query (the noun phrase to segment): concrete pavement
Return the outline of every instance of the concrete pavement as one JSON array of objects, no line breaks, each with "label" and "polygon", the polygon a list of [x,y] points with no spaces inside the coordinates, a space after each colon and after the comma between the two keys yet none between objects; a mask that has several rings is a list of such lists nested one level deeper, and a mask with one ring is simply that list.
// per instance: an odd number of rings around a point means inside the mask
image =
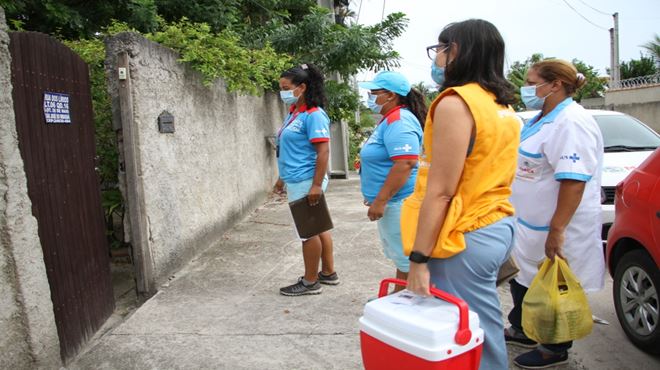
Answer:
[{"label": "concrete pavement", "polygon": [[[359,181],[354,174],[351,180],[332,180],[327,197],[335,225],[333,233],[337,269],[342,283],[337,286],[324,286],[322,295],[286,298],[278,293],[279,287],[293,283],[303,271],[300,243],[295,239],[286,202],[275,196],[224,235],[223,240],[207,249],[162,287],[159,292],[120,323],[95,340],[68,368],[79,369],[361,369],[358,321],[364,304],[376,294],[380,279],[393,275],[394,268],[382,254],[375,223],[369,222],[359,192]],[[604,303],[597,307],[603,311],[594,313],[611,321],[610,326],[596,326],[593,336],[576,344],[570,363],[562,369],[643,369],[660,368],[660,361],[636,350],[625,338],[614,316],[611,304]],[[508,292],[502,288],[503,307],[506,311],[511,307]],[[617,343],[607,342],[610,335]],[[604,292],[602,297],[609,297],[612,293]],[[511,355],[520,353],[512,348]]]}]

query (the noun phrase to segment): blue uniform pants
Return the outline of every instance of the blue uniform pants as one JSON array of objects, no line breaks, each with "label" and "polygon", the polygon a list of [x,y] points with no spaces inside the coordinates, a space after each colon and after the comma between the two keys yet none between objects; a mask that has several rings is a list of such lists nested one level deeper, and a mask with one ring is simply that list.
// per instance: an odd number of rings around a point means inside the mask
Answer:
[{"label": "blue uniform pants", "polygon": [[514,221],[512,217],[508,217],[495,223],[465,234],[466,249],[455,256],[445,259],[431,259],[428,264],[431,275],[431,282],[439,289],[454,295],[466,301],[470,309],[478,314],[481,327],[485,333],[481,363],[479,369],[508,370],[508,359],[506,345],[504,339],[502,313],[496,285],[496,280],[500,266],[507,260],[513,245],[514,227]]}]

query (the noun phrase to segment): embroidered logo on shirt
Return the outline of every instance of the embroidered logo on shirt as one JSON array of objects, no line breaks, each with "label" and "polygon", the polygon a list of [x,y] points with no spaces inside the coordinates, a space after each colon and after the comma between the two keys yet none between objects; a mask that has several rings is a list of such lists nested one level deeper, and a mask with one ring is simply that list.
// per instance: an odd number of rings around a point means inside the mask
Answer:
[{"label": "embroidered logo on shirt", "polygon": [[578,153],[574,153],[571,155],[562,155],[560,158],[560,160],[572,160],[574,164],[575,163],[581,159],[577,154]]},{"label": "embroidered logo on shirt", "polygon": [[394,150],[397,151],[401,151],[408,152],[413,148],[410,145],[406,144],[404,146],[400,147],[395,147]]},{"label": "embroidered logo on shirt", "polygon": [[326,134],[327,136],[328,131],[324,128],[321,130],[315,130],[315,133],[319,134],[319,133],[325,136]]},{"label": "embroidered logo on shirt", "polygon": [[521,180],[535,182],[539,180],[543,172],[543,164],[540,160],[536,160],[530,159],[528,160],[521,160],[518,164],[518,168],[516,173],[516,177]]},{"label": "embroidered logo on shirt", "polygon": [[301,121],[297,119],[294,121],[289,125],[288,125],[287,129],[294,132],[300,132],[302,128],[302,121]]},{"label": "embroidered logo on shirt", "polygon": [[531,163],[527,161],[523,161],[523,166],[519,167],[519,170],[522,172],[532,174],[536,173],[535,168],[533,168]]}]

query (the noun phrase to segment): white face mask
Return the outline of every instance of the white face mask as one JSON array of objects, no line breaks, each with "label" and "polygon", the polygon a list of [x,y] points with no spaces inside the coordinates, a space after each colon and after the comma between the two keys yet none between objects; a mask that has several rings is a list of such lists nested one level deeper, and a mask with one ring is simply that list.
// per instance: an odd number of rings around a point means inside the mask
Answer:
[{"label": "white face mask", "polygon": [[298,97],[294,95],[294,91],[297,87],[296,88],[289,90],[281,90],[280,93],[280,97],[283,102],[288,105],[294,104],[298,101],[299,97],[298,95]]},{"label": "white face mask", "polygon": [[377,114],[381,113],[381,112],[383,105],[380,105],[376,103],[377,97],[378,99],[378,95],[369,93],[368,98],[367,104],[370,110],[375,113]]},{"label": "white face mask", "polygon": [[445,67],[440,67],[436,65],[435,60],[432,63],[431,72],[431,76],[433,81],[439,85],[437,86],[441,86],[444,84],[445,78]]},{"label": "white face mask", "polygon": [[551,92],[544,97],[538,97],[536,94],[536,88],[544,85],[548,83],[547,82],[539,85],[527,86],[522,86],[520,89],[520,93],[521,99],[526,107],[529,109],[542,109],[546,98],[553,93]]}]

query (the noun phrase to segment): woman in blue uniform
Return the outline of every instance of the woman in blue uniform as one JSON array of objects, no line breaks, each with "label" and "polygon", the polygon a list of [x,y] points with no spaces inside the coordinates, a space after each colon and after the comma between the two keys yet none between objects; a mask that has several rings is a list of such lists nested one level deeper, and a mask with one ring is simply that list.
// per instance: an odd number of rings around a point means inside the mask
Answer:
[{"label": "woman in blue uniform", "polygon": [[[326,101],[323,74],[312,64],[303,64],[287,70],[281,74],[279,83],[281,99],[291,107],[278,134],[278,158],[279,178],[276,185],[276,191],[282,191],[285,185],[289,202],[306,197],[311,205],[315,205],[327,187],[328,180],[326,175],[329,155],[329,119],[323,108]],[[279,293],[289,296],[311,295],[321,293],[321,284],[335,285],[340,282],[334,269],[333,242],[329,232],[324,232],[318,235],[302,241],[302,246],[305,274],[294,284],[281,288]],[[319,272],[319,261],[321,261],[321,269]]]},{"label": "woman in blue uniform", "polygon": [[385,256],[394,262],[396,269],[396,277],[405,280],[409,269],[409,260],[404,254],[401,240],[400,221],[402,201],[413,192],[417,170],[417,162],[423,135],[423,128],[420,122],[424,122],[427,110],[423,95],[412,88],[407,79],[399,72],[385,71],[377,74],[373,81],[361,83],[360,87],[370,90],[368,104],[372,111],[383,115],[382,119],[360,152],[361,164],[361,188],[365,203],[369,208],[366,216],[372,221],[378,221],[378,229]]}]

